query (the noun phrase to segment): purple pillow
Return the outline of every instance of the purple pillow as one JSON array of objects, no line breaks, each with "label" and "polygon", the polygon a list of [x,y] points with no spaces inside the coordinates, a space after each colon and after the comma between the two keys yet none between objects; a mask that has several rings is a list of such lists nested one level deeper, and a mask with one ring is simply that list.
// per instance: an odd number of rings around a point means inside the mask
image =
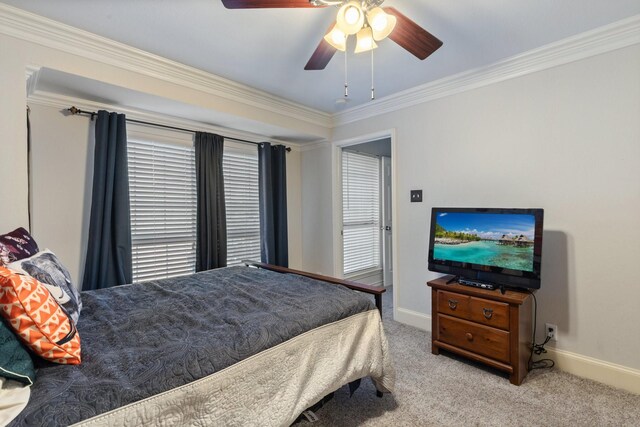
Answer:
[{"label": "purple pillow", "polygon": [[23,228],[21,227],[9,233],[0,236],[0,265],[4,266],[10,263],[21,259],[30,257],[39,251],[38,245],[30,234]]}]

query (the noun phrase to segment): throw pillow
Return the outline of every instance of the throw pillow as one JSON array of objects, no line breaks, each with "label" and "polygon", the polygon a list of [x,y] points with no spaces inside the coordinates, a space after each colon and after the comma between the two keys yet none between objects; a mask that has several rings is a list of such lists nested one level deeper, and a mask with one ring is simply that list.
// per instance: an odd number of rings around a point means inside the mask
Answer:
[{"label": "throw pillow", "polygon": [[61,307],[68,313],[76,324],[78,320],[82,306],[81,298],[76,286],[72,283],[70,275],[68,271],[62,264],[53,252],[47,249],[27,258],[8,264],[6,267],[18,273],[29,275],[45,285],[50,293],[56,300]]},{"label": "throw pillow", "polygon": [[9,233],[0,236],[0,267],[14,261],[31,256],[38,252],[38,247],[32,236],[23,228],[17,228],[17,229]]},{"label": "throw pillow", "polygon": [[9,327],[0,318],[0,376],[17,381],[31,386],[35,380],[35,369],[31,358],[28,352]]},{"label": "throw pillow", "polygon": [[0,314],[6,319],[23,342],[35,353],[41,357],[55,363],[66,364],[80,364],[81,360],[80,338],[73,321],[60,307],[45,286],[32,277],[16,273],[4,267],[0,267]]}]

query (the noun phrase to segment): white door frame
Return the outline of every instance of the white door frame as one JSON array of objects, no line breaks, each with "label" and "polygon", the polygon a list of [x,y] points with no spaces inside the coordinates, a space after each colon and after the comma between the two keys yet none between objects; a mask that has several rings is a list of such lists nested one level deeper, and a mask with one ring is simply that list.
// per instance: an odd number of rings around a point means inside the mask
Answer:
[{"label": "white door frame", "polygon": [[[396,174],[396,129],[390,129],[346,139],[334,141],[332,145],[332,161],[333,177],[332,206],[333,217],[332,221],[333,227],[332,234],[333,238],[334,270],[334,277],[343,278],[343,252],[341,231],[342,227],[342,167],[342,149],[349,146],[373,141],[388,138],[390,138],[391,146],[392,212],[392,218],[397,219],[397,194],[396,187],[397,183]],[[397,269],[397,260],[398,256],[397,243],[397,233],[392,232],[392,250],[393,258],[392,262],[393,274],[393,300],[397,301],[398,284]],[[396,317],[397,304],[394,303],[393,317]]]},{"label": "white door frame", "polygon": [[392,243],[394,230],[391,200],[393,193],[393,181],[391,173],[391,157],[383,156],[380,159],[380,169],[381,177],[380,181],[381,195],[381,207],[380,211],[381,225],[381,251],[383,271],[382,277],[382,282],[385,287],[393,285],[393,256]]}]

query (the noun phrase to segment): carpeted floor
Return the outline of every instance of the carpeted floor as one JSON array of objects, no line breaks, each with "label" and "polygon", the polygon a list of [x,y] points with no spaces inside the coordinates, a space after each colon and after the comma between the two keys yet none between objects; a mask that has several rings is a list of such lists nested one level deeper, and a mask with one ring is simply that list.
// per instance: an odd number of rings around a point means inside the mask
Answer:
[{"label": "carpeted floor", "polygon": [[533,370],[521,386],[510,385],[507,376],[448,354],[432,355],[430,349],[430,333],[392,321],[392,289],[385,293],[383,319],[397,373],[396,390],[380,399],[375,396],[375,389],[370,379],[363,380],[361,387],[350,398],[346,386],[337,391],[333,399],[315,412],[319,419],[313,426],[640,426],[640,396],[571,375],[555,369]]}]

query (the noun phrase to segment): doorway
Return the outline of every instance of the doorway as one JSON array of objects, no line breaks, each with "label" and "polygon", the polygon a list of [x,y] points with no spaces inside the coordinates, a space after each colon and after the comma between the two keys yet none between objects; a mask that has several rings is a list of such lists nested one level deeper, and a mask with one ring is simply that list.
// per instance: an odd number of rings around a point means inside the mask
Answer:
[{"label": "doorway", "polygon": [[367,142],[343,147],[341,159],[342,195],[342,220],[341,224],[343,276],[348,279],[368,284],[387,287],[393,285],[392,222],[392,197],[391,138],[383,138]]}]

